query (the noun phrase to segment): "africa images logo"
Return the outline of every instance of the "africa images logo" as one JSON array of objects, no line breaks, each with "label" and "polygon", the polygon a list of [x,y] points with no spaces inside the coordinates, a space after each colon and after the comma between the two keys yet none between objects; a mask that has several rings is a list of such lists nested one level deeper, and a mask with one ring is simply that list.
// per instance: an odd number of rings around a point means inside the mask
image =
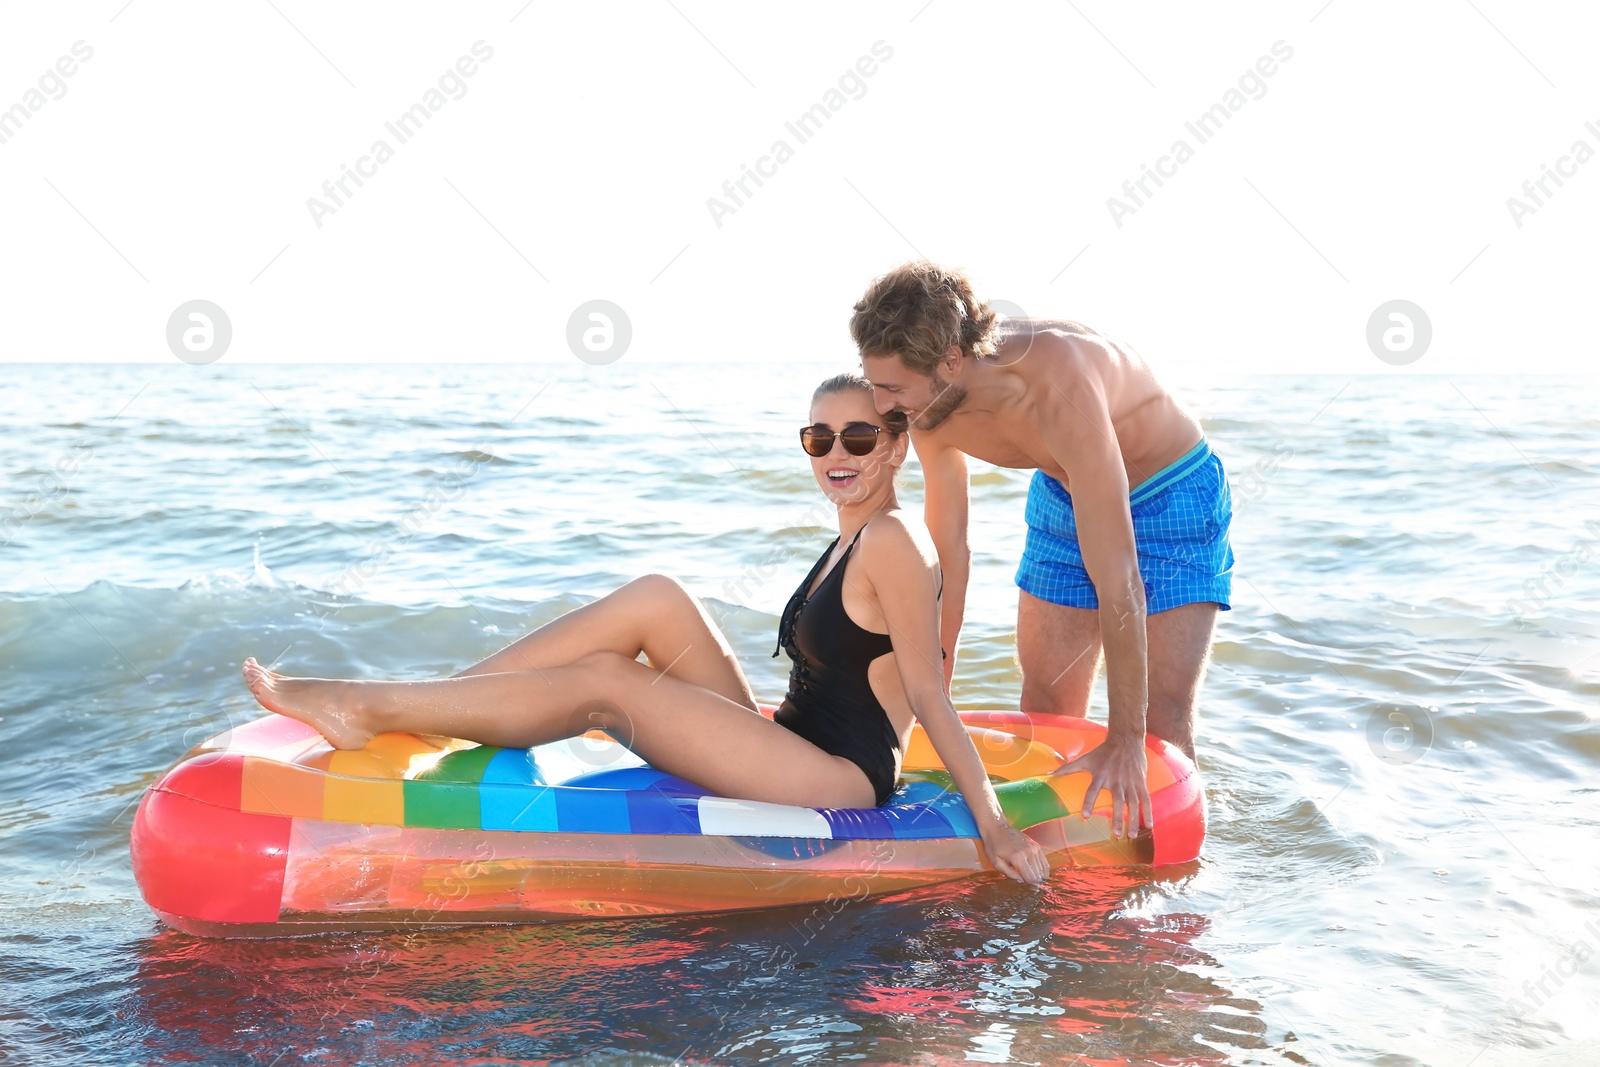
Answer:
[{"label": "africa images logo", "polygon": [[[888,62],[894,55],[893,48],[880,39],[872,44],[869,55],[863,55],[837,79],[836,86],[826,90],[820,101],[783,126],[798,145],[802,145],[819,133],[827,121],[851,100],[860,100],[868,91],[866,79],[877,73],[880,64]],[[763,179],[775,177],[778,166],[795,157],[795,147],[780,137],[772,143],[767,153],[757,158],[753,170],[748,164],[741,164],[741,176],[724,182],[721,190],[726,200],[713,196],[707,199],[706,204],[712,220],[720,230],[724,217],[734,214],[754,195],[750,183],[759,189],[764,184]]]},{"label": "africa images logo", "polygon": [[1157,158],[1154,167],[1142,163],[1140,177],[1123,182],[1122,191],[1127,200],[1112,195],[1106,202],[1111,219],[1118,229],[1122,228],[1124,218],[1137,213],[1154,195],[1151,183],[1158,189],[1164,185],[1163,178],[1171,179],[1177,175],[1179,167],[1194,158],[1197,145],[1203,145],[1220,133],[1227,122],[1251,100],[1259,100],[1268,93],[1267,79],[1277,73],[1281,64],[1289,61],[1294,55],[1293,48],[1281,39],[1270,45],[1270,55],[1263,55],[1237,79],[1236,86],[1226,90],[1219,101],[1192,120],[1184,123],[1184,128],[1194,139],[1196,145],[1181,137],[1174,142],[1167,153]]},{"label": "africa images logo", "polygon": [[422,94],[421,99],[383,126],[395,140],[395,146],[382,138],[375,140],[366,153],[356,159],[354,169],[341,162],[341,176],[323,182],[322,192],[326,200],[313,196],[305,201],[311,218],[317,229],[323,228],[325,216],[336,214],[354,195],[350,182],[358,189],[364,186],[363,178],[371,179],[377,175],[379,166],[388,162],[396,156],[396,146],[403,145],[420,133],[426,123],[451,100],[461,100],[468,92],[467,79],[478,73],[481,63],[485,63],[494,57],[494,49],[481,39],[471,45],[471,56],[463,55],[437,79],[436,87],[431,86]]}]

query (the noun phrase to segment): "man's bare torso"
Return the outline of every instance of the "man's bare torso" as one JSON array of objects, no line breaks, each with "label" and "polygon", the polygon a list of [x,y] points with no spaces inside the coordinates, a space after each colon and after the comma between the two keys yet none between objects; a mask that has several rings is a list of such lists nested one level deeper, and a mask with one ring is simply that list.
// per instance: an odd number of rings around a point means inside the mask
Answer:
[{"label": "man's bare torso", "polygon": [[1130,490],[1192,449],[1204,434],[1198,419],[1160,385],[1142,359],[1082,324],[1064,320],[1009,320],[1004,322],[997,353],[985,362],[1006,376],[1000,402],[981,408],[970,399],[935,430],[925,435],[977,458],[1002,467],[1042,470],[1070,489],[1065,473],[1044,444],[1040,425],[1043,409],[1035,400],[1052,392],[1059,398],[1083,376],[1093,376],[1103,392],[1125,469]]}]

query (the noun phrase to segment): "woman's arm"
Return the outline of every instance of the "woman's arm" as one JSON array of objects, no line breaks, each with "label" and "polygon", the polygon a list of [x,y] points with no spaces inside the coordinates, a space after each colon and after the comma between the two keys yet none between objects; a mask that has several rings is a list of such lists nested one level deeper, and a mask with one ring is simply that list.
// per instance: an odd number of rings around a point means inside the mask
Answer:
[{"label": "woman's arm", "polygon": [[923,549],[899,516],[887,514],[876,517],[861,543],[862,560],[888,627],[904,692],[913,711],[969,807],[992,862],[1002,873],[1020,881],[1041,883],[1049,876],[1048,856],[1036,842],[1009,825],[981,761],[948,696],[940,653],[937,558]]}]

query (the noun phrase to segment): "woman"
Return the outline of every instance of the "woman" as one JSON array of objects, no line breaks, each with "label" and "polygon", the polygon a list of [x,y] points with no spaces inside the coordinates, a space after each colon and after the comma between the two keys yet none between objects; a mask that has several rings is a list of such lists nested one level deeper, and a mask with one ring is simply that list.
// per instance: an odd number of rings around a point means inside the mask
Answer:
[{"label": "woman", "polygon": [[868,381],[848,373],[824,382],[813,395],[810,425],[800,432],[818,484],[838,509],[840,535],[814,566],[784,611],[779,640],[795,659],[788,694],[772,720],[765,718],[725,638],[696,599],[672,578],[650,574],[559,618],[452,678],[413,682],[292,679],[245,660],[244,678],[263,707],[312,724],[336,749],[360,748],[377,732],[398,731],[443,735],[506,748],[526,748],[604,728],[652,766],[721,796],[809,807],[866,807],[884,804],[892,791],[916,716],[975,816],[989,860],[1003,873],[1021,882],[1042,883],[1050,872],[1044,850],[1006,821],[978,754],[946,695],[939,637],[938,558],[924,526],[901,513],[893,480],[906,455],[905,427],[876,414]]}]

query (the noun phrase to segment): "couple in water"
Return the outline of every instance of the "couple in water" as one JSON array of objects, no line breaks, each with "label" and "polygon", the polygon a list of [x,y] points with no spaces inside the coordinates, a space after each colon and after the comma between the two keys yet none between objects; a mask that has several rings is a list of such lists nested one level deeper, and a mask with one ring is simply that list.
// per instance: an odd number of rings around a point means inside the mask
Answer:
[{"label": "couple in water", "polygon": [[[838,509],[839,534],[798,587],[781,616],[778,641],[794,661],[787,694],[771,720],[765,717],[723,634],[696,599],[672,578],[650,574],[559,618],[450,678],[414,682],[294,679],[245,661],[245,680],[264,707],[314,725],[335,748],[359,748],[377,733],[401,730],[522,749],[602,728],[654,767],[726,797],[812,807],[869,807],[889,801],[914,721],[920,722],[974,816],[991,863],[1012,879],[1041,884],[1050,870],[1044,849],[1007,822],[979,758],[948,697],[969,574],[967,456],[1035,472],[1028,496],[1017,635],[1024,710],[1084,717],[1102,651],[1107,669],[1108,735],[1104,743],[1054,773],[1091,772],[1088,798],[1110,793],[1114,834],[1150,825],[1144,741],[1147,730],[1193,755],[1194,716],[1217,610],[1228,610],[1233,555],[1227,539],[1231,508],[1226,477],[1197,420],[1158,384],[1141,359],[1075,322],[998,319],[959,272],[915,261],[874,280],[850,321],[865,373],[836,375],[817,387],[800,440],[821,490]],[[900,510],[893,479],[911,447],[922,464],[926,487],[924,522]]]}]

